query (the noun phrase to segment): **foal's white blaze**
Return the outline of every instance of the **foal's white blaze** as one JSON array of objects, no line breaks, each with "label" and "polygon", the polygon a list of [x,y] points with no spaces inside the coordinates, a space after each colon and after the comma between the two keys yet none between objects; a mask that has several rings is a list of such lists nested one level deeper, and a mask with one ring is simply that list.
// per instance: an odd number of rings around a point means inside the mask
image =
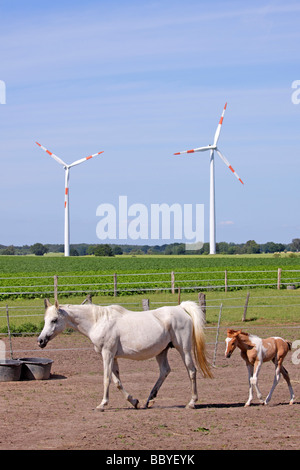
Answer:
[{"label": "foal's white blaze", "polygon": [[230,343],[232,342],[232,338],[227,337],[225,340],[226,345],[225,356],[227,356]]}]

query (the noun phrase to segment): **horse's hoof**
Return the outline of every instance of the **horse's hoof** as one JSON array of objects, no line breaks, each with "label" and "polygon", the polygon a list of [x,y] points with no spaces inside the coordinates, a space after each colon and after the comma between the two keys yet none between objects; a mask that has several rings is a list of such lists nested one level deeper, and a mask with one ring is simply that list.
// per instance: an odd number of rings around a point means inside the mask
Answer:
[{"label": "horse's hoof", "polygon": [[268,404],[268,402],[266,400],[263,402],[264,406],[267,406]]},{"label": "horse's hoof", "polygon": [[188,403],[185,408],[188,409],[195,409],[195,403]]},{"label": "horse's hoof", "polygon": [[290,399],[289,405],[293,405],[294,403],[294,399],[292,399],[291,401]]},{"label": "horse's hoof", "polygon": [[104,406],[100,405],[99,405],[95,408],[95,412],[96,411],[104,412]]},{"label": "horse's hoof", "polygon": [[250,403],[245,403],[244,408],[245,406],[245,408],[250,406]]},{"label": "horse's hoof", "polygon": [[154,400],[151,400],[146,402],[144,407],[145,409],[152,408],[155,402]]},{"label": "horse's hoof", "polygon": [[132,402],[132,404],[136,410],[137,409],[139,408],[139,400],[138,399],[134,399]]}]

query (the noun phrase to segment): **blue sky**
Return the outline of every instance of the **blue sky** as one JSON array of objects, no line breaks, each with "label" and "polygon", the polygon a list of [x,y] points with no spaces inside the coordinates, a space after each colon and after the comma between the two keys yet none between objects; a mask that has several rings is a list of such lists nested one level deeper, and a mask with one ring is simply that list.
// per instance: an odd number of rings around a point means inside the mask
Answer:
[{"label": "blue sky", "polygon": [[0,213],[1,217],[0,244],[63,243],[64,170],[36,145],[36,140],[69,163],[82,157],[104,150],[102,155],[70,170],[71,243],[98,243],[96,208],[103,203],[118,204],[119,195],[126,195],[129,204],[142,203],[149,207],[153,203],[205,204],[205,241],[208,241],[209,190],[209,153],[199,153],[183,157],[174,157],[173,152],[211,144],[225,101],[228,105],[218,146],[246,184],[241,185],[216,155],[216,195],[217,241],[241,243],[253,238],[260,243],[271,241],[287,243],[300,235],[299,205],[300,105],[292,103],[292,83],[299,78],[300,4],[295,1],[173,1],[42,1],[0,0],[0,79],[6,83],[6,104],[0,104]]}]

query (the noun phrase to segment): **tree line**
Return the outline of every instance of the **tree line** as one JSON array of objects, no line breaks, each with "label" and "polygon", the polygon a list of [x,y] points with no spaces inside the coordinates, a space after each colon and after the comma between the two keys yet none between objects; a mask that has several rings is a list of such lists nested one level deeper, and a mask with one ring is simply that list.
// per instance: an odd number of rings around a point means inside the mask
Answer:
[{"label": "tree line", "polygon": [[[88,244],[83,243],[79,244],[74,244],[70,246],[70,256],[85,256],[89,255],[102,256],[111,256],[127,254],[134,255],[142,254],[153,255],[157,254],[174,255],[194,254],[201,255],[209,254],[209,243],[205,243],[201,249],[193,251],[187,250],[185,244],[179,243],[175,243],[159,245],[125,245],[103,244]],[[234,243],[220,242],[216,244],[216,250],[217,254],[244,254],[267,253],[300,252],[300,238],[294,238],[291,243],[287,244],[271,242],[260,244],[253,240],[249,240],[245,243],[238,244]],[[42,256],[47,253],[64,253],[64,244],[48,244],[36,243],[32,245],[14,246],[0,245],[0,255],[24,255],[33,254],[38,256]]]}]

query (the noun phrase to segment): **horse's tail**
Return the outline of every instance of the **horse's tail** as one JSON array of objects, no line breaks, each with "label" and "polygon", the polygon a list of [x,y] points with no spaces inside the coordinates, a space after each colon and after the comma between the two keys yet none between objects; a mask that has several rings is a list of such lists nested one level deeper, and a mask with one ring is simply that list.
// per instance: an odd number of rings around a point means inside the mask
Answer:
[{"label": "horse's tail", "polygon": [[292,342],[287,340],[284,341],[287,343],[288,348],[289,352],[292,348]]},{"label": "horse's tail", "polygon": [[213,376],[210,369],[210,366],[207,360],[206,355],[205,339],[204,328],[205,321],[203,312],[199,306],[194,302],[190,301],[186,301],[179,304],[191,318],[193,325],[193,342],[194,354],[197,364],[201,370],[204,377],[212,378]]}]

